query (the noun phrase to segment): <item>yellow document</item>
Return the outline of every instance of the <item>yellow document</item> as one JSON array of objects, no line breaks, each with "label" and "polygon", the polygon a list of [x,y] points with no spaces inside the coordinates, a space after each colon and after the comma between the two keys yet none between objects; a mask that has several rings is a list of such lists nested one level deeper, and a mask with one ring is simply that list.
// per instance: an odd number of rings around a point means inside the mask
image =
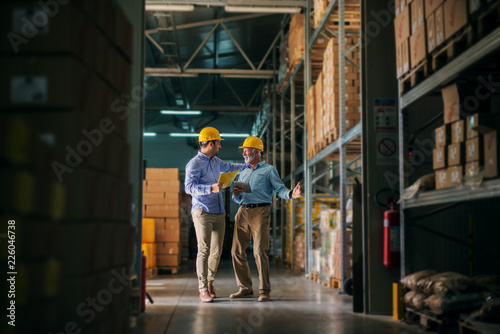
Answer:
[{"label": "yellow document", "polygon": [[232,182],[235,178],[236,176],[239,172],[239,170],[236,170],[236,171],[224,173],[221,173],[219,177],[218,183],[223,183],[223,188],[227,188]]}]

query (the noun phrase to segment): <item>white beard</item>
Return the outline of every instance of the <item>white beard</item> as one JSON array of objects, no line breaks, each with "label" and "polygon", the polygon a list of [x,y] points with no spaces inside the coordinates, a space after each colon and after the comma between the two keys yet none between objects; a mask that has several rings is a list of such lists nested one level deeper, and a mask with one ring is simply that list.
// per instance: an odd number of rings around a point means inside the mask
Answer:
[{"label": "white beard", "polygon": [[249,163],[255,158],[256,154],[254,151],[250,156],[244,156],[244,160],[247,165]]}]

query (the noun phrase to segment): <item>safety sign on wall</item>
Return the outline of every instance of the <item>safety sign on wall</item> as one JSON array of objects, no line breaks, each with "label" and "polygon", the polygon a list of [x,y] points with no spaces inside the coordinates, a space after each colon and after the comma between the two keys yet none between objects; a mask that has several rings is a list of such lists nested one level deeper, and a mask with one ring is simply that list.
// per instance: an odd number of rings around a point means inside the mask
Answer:
[{"label": "safety sign on wall", "polygon": [[375,131],[397,131],[398,123],[398,117],[396,103],[396,99],[374,99],[374,121]]},{"label": "safety sign on wall", "polygon": [[377,164],[380,165],[398,165],[398,132],[378,132],[376,136]]}]

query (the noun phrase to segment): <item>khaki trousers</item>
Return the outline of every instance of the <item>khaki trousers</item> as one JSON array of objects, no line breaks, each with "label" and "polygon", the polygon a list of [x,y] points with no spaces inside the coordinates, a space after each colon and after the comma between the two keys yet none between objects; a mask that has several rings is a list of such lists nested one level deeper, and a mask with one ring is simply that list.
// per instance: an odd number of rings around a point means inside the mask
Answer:
[{"label": "khaki trousers", "polygon": [[202,292],[208,289],[208,284],[212,285],[215,278],[221,255],[225,231],[225,213],[219,214],[212,214],[205,212],[201,208],[196,210],[192,214],[192,216],[196,233],[198,249],[196,263],[196,269],[199,285],[199,291]]},{"label": "khaki trousers", "polygon": [[241,289],[252,289],[252,283],[250,270],[247,259],[246,250],[252,237],[254,242],[253,251],[259,275],[259,293],[269,294],[271,289],[269,275],[269,263],[268,254],[270,239],[270,216],[271,206],[266,207],[250,208],[248,209],[240,207],[235,217],[235,224],[232,248],[232,255],[233,265],[238,286]]}]

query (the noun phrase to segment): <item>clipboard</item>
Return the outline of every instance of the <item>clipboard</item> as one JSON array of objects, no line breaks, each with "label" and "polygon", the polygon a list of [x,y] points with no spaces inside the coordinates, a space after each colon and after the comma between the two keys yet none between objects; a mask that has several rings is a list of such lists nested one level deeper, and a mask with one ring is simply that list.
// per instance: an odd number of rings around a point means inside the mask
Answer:
[{"label": "clipboard", "polygon": [[249,182],[238,181],[234,181],[234,186],[239,187],[237,188],[243,189],[243,192],[246,193],[252,193],[252,191]]},{"label": "clipboard", "polygon": [[229,187],[231,183],[232,183],[236,176],[239,172],[239,170],[236,170],[236,171],[224,173],[221,173],[219,177],[218,183],[223,183],[223,189]]}]

